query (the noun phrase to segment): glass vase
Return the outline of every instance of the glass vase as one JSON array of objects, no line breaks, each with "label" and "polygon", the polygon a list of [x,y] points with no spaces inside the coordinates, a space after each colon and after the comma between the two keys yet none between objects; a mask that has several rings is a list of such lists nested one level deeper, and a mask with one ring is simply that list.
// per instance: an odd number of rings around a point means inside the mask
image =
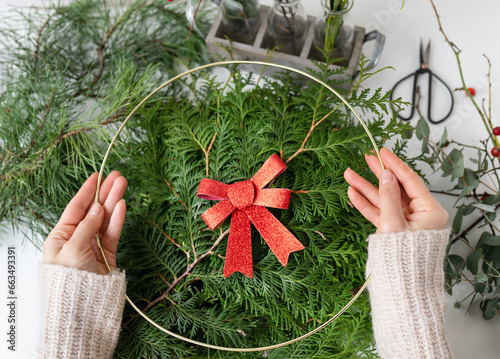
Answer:
[{"label": "glass vase", "polygon": [[267,29],[268,47],[272,47],[279,46],[279,51],[294,55],[299,55],[302,49],[305,40],[307,29],[307,16],[304,8],[301,3],[301,0],[274,0],[274,5],[270,10],[267,19]]},{"label": "glass vase", "polygon": [[259,10],[259,0],[222,0],[221,5],[223,30],[225,35],[227,35],[232,40],[252,45],[261,22]]},{"label": "glass vase", "polygon": [[[349,12],[352,8],[353,4],[353,0],[320,0],[324,11],[317,18],[314,30],[314,46],[325,50],[331,58],[344,58],[344,64],[348,63],[353,48],[354,38],[354,25],[350,19]],[[345,1],[345,7],[340,11],[333,10],[335,6]],[[322,54],[319,57],[324,58]]]}]

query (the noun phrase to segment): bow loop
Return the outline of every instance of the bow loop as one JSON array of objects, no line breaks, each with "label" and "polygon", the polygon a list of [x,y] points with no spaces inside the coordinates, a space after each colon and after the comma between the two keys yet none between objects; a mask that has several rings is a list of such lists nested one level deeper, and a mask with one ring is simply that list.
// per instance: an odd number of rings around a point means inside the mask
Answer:
[{"label": "bow loop", "polygon": [[197,196],[202,199],[213,200],[219,200],[228,199],[227,192],[229,185],[207,178],[203,178],[200,182],[197,192]]},{"label": "bow loop", "polygon": [[252,177],[252,181],[259,190],[263,188],[270,182],[283,172],[285,171],[287,167],[277,154],[273,154],[272,156],[267,159],[257,173]]}]

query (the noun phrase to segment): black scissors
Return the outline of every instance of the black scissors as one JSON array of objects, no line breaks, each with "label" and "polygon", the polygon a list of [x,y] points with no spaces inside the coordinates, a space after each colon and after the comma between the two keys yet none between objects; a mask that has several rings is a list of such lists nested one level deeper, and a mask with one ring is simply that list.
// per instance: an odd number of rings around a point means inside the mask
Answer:
[{"label": "black scissors", "polygon": [[[453,95],[451,89],[436,75],[430,70],[428,64],[430,49],[430,41],[429,41],[425,51],[423,49],[422,40],[420,46],[420,68],[397,82],[394,86],[391,93],[390,100],[393,101],[393,95],[396,89],[401,83],[410,78],[413,77],[413,89],[410,115],[406,118],[398,114],[399,118],[405,121],[410,120],[414,114],[415,108],[418,104],[416,103],[417,99],[416,98],[418,91],[417,85],[419,74],[429,74],[428,79],[428,98],[427,115],[430,122],[435,124],[445,121],[450,115],[454,105]],[[450,94],[451,101],[451,105],[449,110],[445,117],[437,121],[432,120],[431,116],[432,98],[432,79],[434,78],[440,82],[441,82]]]}]

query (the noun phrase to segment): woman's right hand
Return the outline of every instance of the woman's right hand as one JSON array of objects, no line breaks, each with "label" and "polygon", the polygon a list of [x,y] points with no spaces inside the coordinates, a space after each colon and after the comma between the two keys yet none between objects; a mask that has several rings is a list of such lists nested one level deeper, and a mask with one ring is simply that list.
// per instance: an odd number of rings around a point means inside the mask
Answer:
[{"label": "woman's right hand", "polygon": [[401,160],[387,148],[381,148],[380,154],[386,169],[382,170],[378,157],[374,155],[365,155],[366,162],[379,180],[379,188],[377,188],[352,170],[348,168],[344,173],[344,177],[349,184],[348,195],[353,205],[360,211],[362,215],[375,225],[378,233],[398,232],[406,230],[414,231],[419,230],[438,230],[446,228],[449,216],[447,212],[432,195],[422,179]]}]

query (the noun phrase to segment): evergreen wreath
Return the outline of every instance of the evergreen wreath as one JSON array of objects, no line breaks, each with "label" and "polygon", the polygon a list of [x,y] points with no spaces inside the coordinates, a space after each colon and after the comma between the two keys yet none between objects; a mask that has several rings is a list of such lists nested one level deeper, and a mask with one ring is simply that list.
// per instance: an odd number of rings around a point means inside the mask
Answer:
[{"label": "evergreen wreath", "polygon": [[[135,115],[120,137],[120,142],[108,160],[108,169],[119,169],[129,182],[127,219],[118,250],[118,265],[127,272],[127,292],[130,298],[156,322],[186,337],[223,346],[239,347],[264,346],[304,334],[332,316],[350,300],[354,292],[364,281],[365,239],[374,229],[358,212],[350,210],[343,173],[347,166],[373,180],[362,155],[372,147],[364,130],[340,104],[339,100],[319,85],[301,82],[286,72],[272,77],[253,76],[229,65],[227,80],[210,73],[201,73],[161,91]],[[34,232],[45,236],[85,177],[97,169],[118,121],[123,119],[158,80],[158,76],[169,75],[163,59],[156,54],[126,47],[106,54],[107,49],[117,49],[124,41],[113,33],[136,37],[135,42],[146,44],[151,40],[148,33],[133,32],[137,23],[152,14],[166,16],[162,6],[174,20],[178,14],[166,4],[138,2],[111,15],[99,2],[77,1],[63,9],[57,8],[35,33],[40,35],[34,45],[21,47],[1,67],[11,70],[0,100],[1,178],[0,218],[20,228],[26,223]],[[207,177],[229,184],[250,178],[274,152],[286,162],[288,169],[274,180],[272,187],[292,189],[289,210],[270,210],[306,248],[291,255],[287,267],[282,267],[256,231],[252,229],[253,280],[239,273],[222,278],[229,220],[212,233],[200,215],[213,204],[195,196],[201,179]],[[367,297],[363,294],[349,311],[317,335],[290,346],[263,353],[230,354],[188,345],[159,331],[141,318],[127,305],[115,358],[209,358],[225,357],[320,358],[375,357]],[[347,100],[362,111],[378,144],[410,130],[407,125],[383,119],[390,114],[389,94],[359,87],[372,73],[366,73],[362,58],[360,77],[354,82],[327,79],[342,72],[317,63],[311,71],[315,76],[343,89]],[[68,28],[77,31],[79,45],[103,37],[96,46],[75,46],[79,51],[60,54],[59,44],[49,41]],[[396,141],[395,152],[404,156],[404,141]],[[82,73],[78,60],[90,58],[95,55]],[[85,14],[75,16],[85,4]]]}]

